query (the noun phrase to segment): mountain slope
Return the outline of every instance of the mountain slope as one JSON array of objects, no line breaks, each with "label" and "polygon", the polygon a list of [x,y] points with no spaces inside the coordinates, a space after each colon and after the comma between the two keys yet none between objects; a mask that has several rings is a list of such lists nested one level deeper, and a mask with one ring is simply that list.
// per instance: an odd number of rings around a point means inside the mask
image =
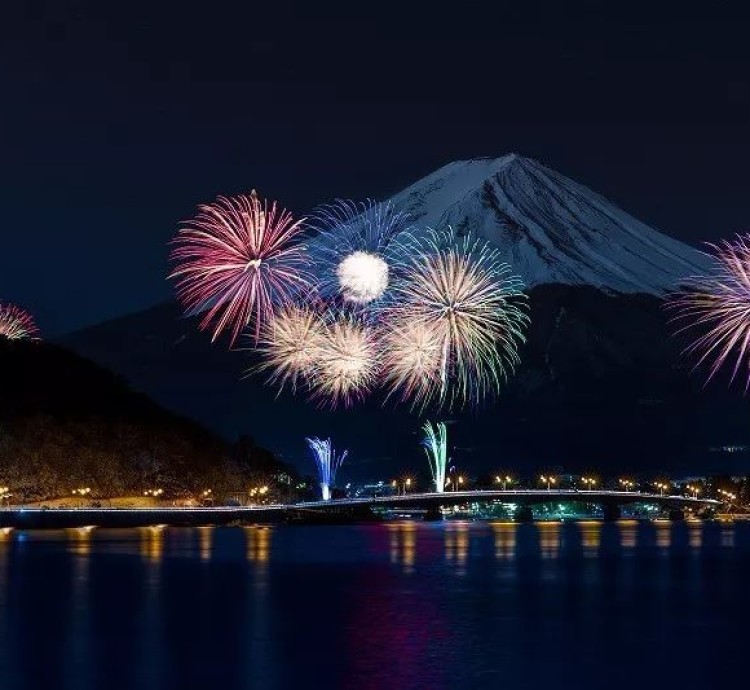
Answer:
[{"label": "mountain slope", "polygon": [[[429,419],[451,419],[452,456],[457,465],[478,472],[507,467],[520,470],[559,465],[588,471],[609,466],[615,471],[664,468],[670,470],[720,467],[710,448],[747,443],[747,402],[718,385],[702,390],[700,377],[691,377],[677,356],[681,345],[670,337],[660,299],[647,295],[618,295],[583,286],[547,285],[530,290],[531,324],[528,342],[521,350],[522,364],[497,403],[479,411],[428,412]],[[311,467],[304,441],[306,435],[332,436],[337,446],[350,448],[350,459],[341,474],[345,478],[388,478],[407,469],[426,471],[418,433],[423,418],[402,405],[384,404],[377,396],[352,410],[335,412],[320,409],[300,395],[278,394],[259,375],[243,376],[252,359],[251,352],[226,351],[226,344],[211,344],[208,335],[197,332],[194,320],[181,318],[177,304],[166,304],[148,311],[73,334],[66,339],[66,345],[124,374],[137,388],[147,391],[166,406],[199,419],[230,438],[249,428],[259,443],[305,471]],[[736,454],[721,461],[746,462],[746,457]]]},{"label": "mountain slope", "polygon": [[505,259],[529,286],[556,283],[591,286],[608,291],[629,293],[642,292],[659,295],[675,287],[680,279],[706,271],[709,263],[700,252],[647,226],[586,187],[530,159],[511,154],[497,159],[476,159],[450,163],[390,198],[396,209],[409,213],[417,227],[440,227],[449,224],[460,231],[473,230],[499,249]]}]

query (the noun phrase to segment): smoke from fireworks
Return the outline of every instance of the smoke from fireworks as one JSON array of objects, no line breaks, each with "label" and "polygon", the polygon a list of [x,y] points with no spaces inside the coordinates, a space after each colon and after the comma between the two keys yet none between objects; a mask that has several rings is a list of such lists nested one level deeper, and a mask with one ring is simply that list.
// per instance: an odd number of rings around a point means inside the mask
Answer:
[{"label": "smoke from fireworks", "polygon": [[28,339],[36,337],[38,330],[30,313],[21,308],[12,304],[4,303],[0,303],[0,336],[9,340],[15,340]]},{"label": "smoke from fireworks", "polygon": [[447,450],[447,429],[445,423],[441,422],[437,423],[434,428],[431,422],[427,421],[423,424],[424,437],[422,443],[429,462],[432,475],[435,485],[435,489],[437,493],[443,493],[445,489],[446,475],[446,469],[448,461]]},{"label": "smoke from fireworks", "polygon": [[171,257],[178,264],[170,277],[176,279],[178,297],[190,313],[202,312],[201,329],[212,328],[212,340],[227,329],[232,345],[242,330],[249,324],[257,341],[263,328],[272,317],[274,308],[287,303],[292,297],[309,288],[310,282],[306,272],[306,247],[296,242],[302,232],[301,221],[294,222],[290,213],[283,209],[278,210],[275,201],[269,206],[254,193],[233,197],[219,196],[215,203],[200,206],[195,217],[180,228]]},{"label": "smoke from fireworks", "polygon": [[333,407],[342,404],[349,407],[355,400],[361,399],[370,391],[377,381],[380,359],[377,339],[373,329],[350,315],[341,314],[330,317],[326,322],[314,353],[315,367],[311,385],[314,397],[326,400]]},{"label": "smoke from fireworks", "polygon": [[[479,401],[497,393],[502,383],[519,362],[518,347],[525,339],[524,333],[528,320],[521,282],[500,259],[499,254],[486,243],[467,236],[460,238],[450,229],[446,231],[430,231],[422,241],[414,240],[403,267],[403,276],[393,288],[395,304],[387,311],[390,338],[396,337],[398,357],[387,355],[385,373],[392,392],[400,388],[402,396],[424,404],[435,397],[441,403]],[[415,362],[423,362],[423,370],[434,357],[434,339],[440,344],[436,369],[418,374],[414,371]],[[406,336],[415,332],[421,334],[418,338]]]},{"label": "smoke from fireworks", "polygon": [[697,330],[699,334],[685,350],[685,354],[698,356],[696,367],[706,362],[709,366],[709,382],[727,362],[731,365],[731,382],[744,370],[745,392],[750,388],[750,235],[738,236],[734,242],[724,241],[717,245],[709,243],[718,269],[713,275],[690,279],[680,293],[668,305],[675,312],[674,321],[680,325],[677,333]]},{"label": "smoke from fireworks", "polygon": [[348,455],[348,451],[337,454],[332,447],[330,438],[325,440],[314,437],[305,439],[312,452],[318,471],[322,496],[324,501],[330,500],[330,491],[331,487],[335,482],[335,477],[338,470]]},{"label": "smoke from fireworks", "polygon": [[314,244],[315,260],[320,269],[321,293],[328,299],[340,294],[346,302],[356,305],[364,305],[382,299],[389,285],[392,268],[396,262],[399,245],[396,239],[406,226],[409,216],[395,211],[390,203],[375,203],[370,201],[360,204],[350,201],[339,200],[334,204],[324,206],[318,210],[311,221],[311,226],[320,233]]}]

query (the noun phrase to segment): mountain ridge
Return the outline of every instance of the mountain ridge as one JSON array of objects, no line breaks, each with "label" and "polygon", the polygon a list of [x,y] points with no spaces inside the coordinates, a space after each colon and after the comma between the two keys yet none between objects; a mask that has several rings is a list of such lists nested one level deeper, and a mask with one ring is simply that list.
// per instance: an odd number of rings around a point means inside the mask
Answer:
[{"label": "mountain ridge", "polygon": [[589,188],[531,159],[514,154],[496,158],[483,158],[452,162],[418,180],[388,199],[396,209],[409,214],[417,228],[450,225],[460,231],[473,231],[499,250],[503,257],[530,287],[543,284],[591,285],[610,292],[664,294],[675,288],[685,278],[710,270],[710,262],[700,251],[653,229]]}]

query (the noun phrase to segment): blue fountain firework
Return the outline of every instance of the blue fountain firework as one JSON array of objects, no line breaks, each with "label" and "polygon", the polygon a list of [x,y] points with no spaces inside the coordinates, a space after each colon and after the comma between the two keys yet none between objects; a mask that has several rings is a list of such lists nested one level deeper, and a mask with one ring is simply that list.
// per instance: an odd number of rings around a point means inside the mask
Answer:
[{"label": "blue fountain firework", "polygon": [[330,438],[325,440],[315,437],[305,439],[312,452],[318,471],[323,501],[330,500],[331,495],[330,490],[335,480],[336,473],[348,455],[348,449],[338,454],[333,449]]}]

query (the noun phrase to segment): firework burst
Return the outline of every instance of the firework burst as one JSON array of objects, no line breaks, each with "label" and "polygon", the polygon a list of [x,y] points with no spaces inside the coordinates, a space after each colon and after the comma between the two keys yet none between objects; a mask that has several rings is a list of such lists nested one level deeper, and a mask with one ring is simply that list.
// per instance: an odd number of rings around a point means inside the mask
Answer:
[{"label": "firework burst", "polygon": [[384,297],[391,281],[393,268],[396,264],[400,246],[397,239],[407,226],[408,216],[395,211],[390,203],[376,203],[369,201],[360,204],[350,201],[340,200],[335,203],[321,207],[314,215],[310,226],[320,234],[314,246],[316,264],[320,267],[321,292],[328,300],[340,294],[344,301],[354,306],[367,305],[380,300]]},{"label": "firework burst", "polygon": [[[519,362],[518,347],[525,339],[524,333],[528,320],[521,282],[488,244],[468,236],[458,237],[452,229],[445,231],[430,231],[422,241],[412,240],[401,278],[394,287],[394,305],[387,312],[391,333],[400,333],[401,359],[389,358],[386,373],[392,392],[399,387],[404,397],[412,397],[423,405],[435,397],[442,404],[478,402],[498,392],[501,385]],[[411,368],[415,361],[429,362],[434,356],[433,340],[439,341],[438,367],[429,375],[414,375]],[[408,339],[404,334],[415,331],[423,334],[421,338]]]},{"label": "firework burst", "polygon": [[335,477],[338,470],[345,460],[348,454],[347,450],[337,454],[332,447],[330,438],[325,440],[315,437],[305,439],[312,452],[318,471],[322,496],[324,501],[330,500],[331,495],[330,490],[335,481]]},{"label": "firework burst", "polygon": [[0,337],[10,340],[18,340],[35,338],[38,333],[38,330],[31,315],[23,309],[12,304],[7,304],[0,303]]},{"label": "firework burst", "polygon": [[232,345],[244,328],[249,326],[256,341],[273,315],[274,309],[310,288],[311,282],[306,270],[307,264],[306,247],[297,241],[302,233],[302,221],[295,222],[289,212],[263,202],[253,193],[229,198],[220,196],[215,203],[200,206],[197,215],[180,229],[171,256],[177,266],[170,276],[176,280],[178,297],[190,313],[202,313],[201,329],[211,328],[214,341],[222,331],[229,331]]},{"label": "firework burst", "polygon": [[261,337],[258,348],[265,360],[260,368],[271,372],[270,382],[277,383],[281,389],[288,383],[294,392],[301,380],[311,381],[316,366],[325,325],[320,315],[312,308],[290,304],[282,308],[266,326]]},{"label": "firework burst", "polygon": [[398,318],[385,321],[385,332],[382,339],[383,345],[383,378],[389,389],[389,395],[400,392],[402,400],[410,399],[414,408],[423,408],[441,384],[440,375],[443,349],[440,329],[433,324],[425,321],[411,320],[405,314]]},{"label": "firework burst", "polygon": [[310,385],[313,397],[326,401],[333,407],[341,405],[347,407],[366,396],[377,382],[379,370],[380,356],[377,338],[373,329],[351,315],[339,314],[328,317],[314,352],[315,365]]},{"label": "firework burst", "polygon": [[717,266],[716,274],[689,279],[683,289],[667,304],[674,314],[673,321],[679,326],[676,333],[697,332],[694,340],[683,352],[688,355],[697,357],[696,368],[705,362],[709,367],[709,382],[726,363],[731,366],[731,383],[743,372],[745,380],[745,393],[750,387],[750,235],[738,236],[734,242],[724,241],[718,244],[708,244]]}]

